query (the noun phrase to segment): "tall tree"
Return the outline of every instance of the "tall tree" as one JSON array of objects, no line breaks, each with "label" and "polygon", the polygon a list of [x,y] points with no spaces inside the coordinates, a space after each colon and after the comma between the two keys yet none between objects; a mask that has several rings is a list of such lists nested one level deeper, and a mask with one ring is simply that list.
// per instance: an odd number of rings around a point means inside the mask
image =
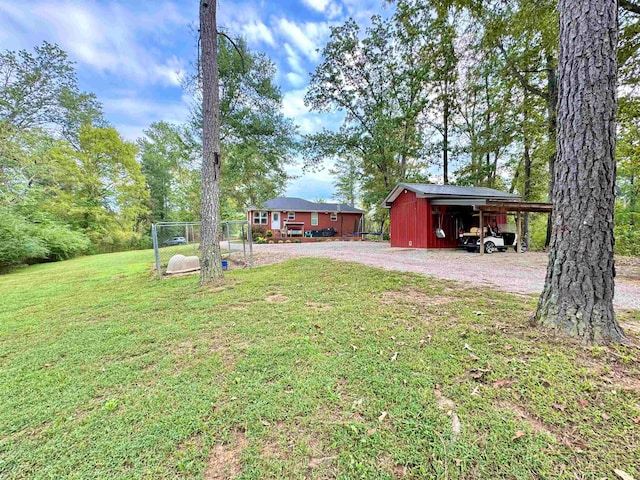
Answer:
[{"label": "tall tree", "polygon": [[200,34],[201,54],[199,67],[202,74],[202,154],[201,247],[201,264],[200,285],[207,285],[223,277],[219,239],[220,233],[220,166],[221,162],[220,139],[220,105],[218,80],[216,0],[200,0]]},{"label": "tall tree", "polygon": [[343,160],[336,161],[335,165],[330,170],[330,174],[335,177],[334,184],[335,190],[333,198],[354,207],[358,198],[359,194],[361,176],[360,163],[356,157],[348,156]]},{"label": "tall tree", "polygon": [[550,253],[545,285],[535,317],[539,323],[556,327],[569,335],[576,336],[589,343],[623,342],[625,336],[616,321],[613,306],[614,284],[614,232],[615,178],[617,59],[617,0],[559,0],[560,24],[558,135],[558,157],[555,168],[554,206]]},{"label": "tall tree", "polygon": [[[227,37],[218,37],[218,66],[220,90],[220,140],[222,156],[221,171],[221,203],[235,204],[240,211],[248,206],[259,204],[282,193],[289,177],[285,167],[293,162],[298,146],[296,139],[297,129],[291,120],[282,114],[282,94],[276,83],[276,65],[263,53],[251,51],[242,39],[237,39],[232,43]],[[196,104],[192,110],[191,126],[195,148],[201,148],[202,109]],[[201,85],[196,78],[190,79],[187,87],[198,100],[202,97]]]}]

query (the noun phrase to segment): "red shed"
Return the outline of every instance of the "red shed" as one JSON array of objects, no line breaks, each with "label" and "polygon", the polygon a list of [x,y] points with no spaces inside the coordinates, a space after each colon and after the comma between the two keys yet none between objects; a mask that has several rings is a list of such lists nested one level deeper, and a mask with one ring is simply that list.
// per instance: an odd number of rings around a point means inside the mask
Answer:
[{"label": "red shed", "polygon": [[[383,206],[390,209],[390,239],[392,247],[433,248],[454,248],[458,246],[458,232],[466,230],[479,224],[479,217],[473,206],[485,205],[488,200],[515,201],[521,200],[518,195],[483,187],[475,187],[403,183],[399,183],[384,200]],[[487,221],[496,225],[502,232],[507,229],[507,218],[505,214],[491,216]],[[445,238],[439,238],[436,234],[436,229],[441,229]]]}]

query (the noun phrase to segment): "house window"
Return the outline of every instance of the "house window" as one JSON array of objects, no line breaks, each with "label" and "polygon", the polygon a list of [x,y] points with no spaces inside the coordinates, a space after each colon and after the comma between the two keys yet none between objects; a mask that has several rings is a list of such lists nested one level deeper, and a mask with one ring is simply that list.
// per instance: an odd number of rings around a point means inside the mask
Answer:
[{"label": "house window", "polygon": [[318,226],[318,213],[316,212],[312,212],[311,215],[311,225],[314,226]]},{"label": "house window", "polygon": [[288,220],[295,220],[295,212],[290,212],[292,211],[288,212]]},{"label": "house window", "polygon": [[330,219],[332,221],[337,221],[337,214],[338,213],[334,212],[332,214],[331,212]]},{"label": "house window", "polygon": [[256,224],[261,224],[266,225],[268,222],[268,216],[267,212],[263,211],[255,211],[253,214],[253,223]]}]

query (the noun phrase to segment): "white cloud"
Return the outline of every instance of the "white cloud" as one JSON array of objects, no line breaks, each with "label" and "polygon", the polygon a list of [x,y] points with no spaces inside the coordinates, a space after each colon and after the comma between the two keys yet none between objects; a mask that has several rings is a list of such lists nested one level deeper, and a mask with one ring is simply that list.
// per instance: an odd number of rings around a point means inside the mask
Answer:
[{"label": "white cloud", "polygon": [[181,26],[187,29],[187,22],[175,5],[166,2],[149,11],[131,11],[115,3],[103,3],[91,2],[73,3],[69,1],[57,2],[41,0],[23,4],[20,8],[2,4],[0,8],[4,14],[0,20],[0,30],[8,30],[20,40],[21,45],[39,43],[43,40],[58,44],[70,54],[70,58],[101,73],[115,74],[142,85],[179,85],[179,76],[176,72],[185,70],[184,62],[173,55],[168,58],[158,49],[148,49],[145,45],[151,38],[155,44],[170,37],[167,33]]},{"label": "white cloud", "polygon": [[298,54],[289,43],[284,43],[284,50],[286,54],[286,57],[290,67],[296,72],[300,74],[306,74],[306,69],[303,64],[302,60]]},{"label": "white cloud", "polygon": [[327,22],[313,22],[297,23],[286,18],[281,18],[276,21],[277,29],[297,50],[313,62],[317,62],[320,57],[320,48],[325,44],[330,32],[329,25]]},{"label": "white cloud", "polygon": [[317,12],[326,14],[328,18],[333,19],[339,17],[342,13],[342,6],[337,2],[330,0],[302,0],[306,5]]},{"label": "white cloud", "polygon": [[258,44],[263,42],[273,47],[276,45],[272,32],[263,22],[255,19],[253,19],[244,24],[241,29],[242,34],[246,39],[249,44]]},{"label": "white cloud", "polygon": [[285,75],[286,80],[287,80],[293,87],[298,88],[302,86],[306,83],[306,78],[299,74],[294,72],[290,72]]}]

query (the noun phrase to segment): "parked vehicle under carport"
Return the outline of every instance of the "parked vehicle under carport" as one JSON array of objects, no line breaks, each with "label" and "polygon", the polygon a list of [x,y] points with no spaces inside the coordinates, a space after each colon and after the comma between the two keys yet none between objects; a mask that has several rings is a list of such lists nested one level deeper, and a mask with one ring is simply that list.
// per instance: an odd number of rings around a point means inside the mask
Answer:
[{"label": "parked vehicle under carport", "polygon": [[[484,249],[485,253],[490,254],[497,251],[504,252],[511,247],[517,250],[517,234],[510,232],[498,232],[489,226],[485,227],[484,244]],[[480,250],[480,229],[477,227],[472,227],[469,232],[461,232],[460,235],[461,246],[470,252],[476,252]],[[524,252],[527,250],[527,245],[523,242],[521,245],[521,251]]]}]

